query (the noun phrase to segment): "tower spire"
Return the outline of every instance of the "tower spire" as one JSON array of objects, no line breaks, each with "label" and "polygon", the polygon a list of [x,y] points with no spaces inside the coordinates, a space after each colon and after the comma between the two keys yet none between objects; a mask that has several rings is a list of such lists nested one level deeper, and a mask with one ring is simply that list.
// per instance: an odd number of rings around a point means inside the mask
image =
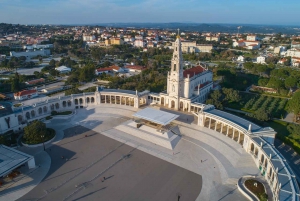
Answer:
[{"label": "tower spire", "polygon": [[178,33],[177,38],[180,38],[180,29],[178,27],[177,31],[178,29]]}]

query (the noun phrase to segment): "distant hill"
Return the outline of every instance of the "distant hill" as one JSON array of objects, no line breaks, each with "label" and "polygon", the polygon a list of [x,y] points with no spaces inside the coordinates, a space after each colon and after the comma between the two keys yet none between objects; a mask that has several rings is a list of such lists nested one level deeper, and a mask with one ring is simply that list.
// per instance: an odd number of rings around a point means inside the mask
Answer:
[{"label": "distant hill", "polygon": [[220,32],[237,33],[237,27],[242,26],[239,33],[274,33],[295,34],[300,34],[300,26],[295,26],[273,25],[261,25],[239,24],[220,24],[198,23],[179,23],[175,22],[173,23],[107,23],[89,24],[92,25],[98,25],[112,27],[127,27],[144,28],[175,29],[181,29],[181,31],[188,31],[211,32]]}]

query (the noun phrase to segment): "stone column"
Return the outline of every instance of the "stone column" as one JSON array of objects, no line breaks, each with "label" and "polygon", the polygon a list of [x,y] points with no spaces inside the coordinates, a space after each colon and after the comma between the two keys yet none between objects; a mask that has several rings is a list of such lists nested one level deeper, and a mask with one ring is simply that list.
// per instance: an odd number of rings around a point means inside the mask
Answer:
[{"label": "stone column", "polygon": [[227,129],[226,136],[228,136],[229,132],[229,128],[230,130],[229,125],[227,125]]},{"label": "stone column", "polygon": [[220,133],[223,133],[223,123],[221,123],[221,128]]},{"label": "stone column", "polygon": [[238,135],[239,133],[238,139],[238,143],[240,143],[240,141],[241,133],[239,131]]},{"label": "stone column", "polygon": [[214,129],[216,132],[218,124],[220,122],[216,121],[215,123],[215,127]]},{"label": "stone column", "polygon": [[209,118],[209,127],[208,127],[210,130],[211,126],[211,118]]}]

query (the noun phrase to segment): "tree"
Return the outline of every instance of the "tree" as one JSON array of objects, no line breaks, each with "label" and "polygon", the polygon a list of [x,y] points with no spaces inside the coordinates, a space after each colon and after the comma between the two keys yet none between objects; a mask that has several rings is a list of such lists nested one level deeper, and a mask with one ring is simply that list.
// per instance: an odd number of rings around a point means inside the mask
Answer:
[{"label": "tree", "polygon": [[297,86],[298,79],[295,77],[289,77],[285,79],[285,83],[284,83],[286,88],[288,89],[289,88]]},{"label": "tree", "polygon": [[32,122],[29,125],[24,128],[24,133],[23,137],[26,142],[26,143],[35,144],[43,142],[44,137],[41,136],[45,136],[47,133],[47,131],[45,123],[36,120]]},{"label": "tree", "polygon": [[266,121],[270,120],[270,113],[269,111],[264,109],[265,108],[261,108],[257,110],[253,113],[255,114],[250,114],[250,116],[255,118],[256,119],[260,121]]},{"label": "tree", "polygon": [[222,96],[222,92],[221,94],[220,90],[216,90],[212,91],[209,95],[209,97],[206,101],[206,104],[211,104],[215,106],[217,108],[222,110],[223,109],[223,105],[221,101]]},{"label": "tree", "polygon": [[258,80],[258,84],[259,86],[263,86],[264,87],[268,84],[269,80],[268,78],[262,78]]},{"label": "tree", "polygon": [[236,90],[231,89],[233,88],[222,88],[222,91],[225,96],[224,100],[231,102],[238,102],[242,99],[241,98],[238,91]]},{"label": "tree", "polygon": [[295,92],[291,99],[288,102],[288,110],[289,112],[293,112],[296,116],[297,115],[300,113],[300,91],[296,91],[298,92]]},{"label": "tree", "polygon": [[15,75],[13,79],[12,78],[11,86],[11,90],[12,92],[16,92],[20,90],[20,83],[19,74],[17,73],[15,73]]},{"label": "tree", "polygon": [[49,63],[50,68],[51,67],[55,67],[55,60],[53,58]]}]

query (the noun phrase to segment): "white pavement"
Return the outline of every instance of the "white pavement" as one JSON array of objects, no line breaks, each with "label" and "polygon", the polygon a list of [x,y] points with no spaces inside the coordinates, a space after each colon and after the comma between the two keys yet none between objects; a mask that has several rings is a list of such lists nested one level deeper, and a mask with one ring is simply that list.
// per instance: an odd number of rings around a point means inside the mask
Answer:
[{"label": "white pavement", "polygon": [[[212,201],[217,200],[227,201],[238,200],[247,200],[237,189],[236,185],[239,178],[244,175],[258,175],[259,171],[256,166],[250,155],[249,156],[239,144],[223,135],[214,131],[191,124],[188,124],[176,121],[183,136],[173,151],[135,137],[114,128],[129,120],[138,109],[129,106],[107,105],[98,105],[76,110],[77,114],[67,120],[62,121],[53,119],[47,126],[54,128],[57,132],[56,142],[63,138],[63,130],[67,128],[79,125],[86,127],[111,138],[135,147],[147,153],[189,170],[198,174],[202,175],[203,183],[201,191],[197,199],[203,201],[208,200]],[[33,152],[42,147],[30,150],[30,152]],[[14,193],[21,193],[21,189]]]},{"label": "white pavement", "polygon": [[259,175],[259,171],[250,155],[246,153],[240,145],[231,139],[221,134],[206,128],[202,128],[198,126],[178,122],[181,133],[183,137],[175,148],[174,152],[154,144],[132,136],[114,128],[132,117],[132,115],[138,110],[132,107],[109,105],[87,107],[86,110],[78,110],[78,114],[71,119],[75,125],[80,125],[93,130],[111,138],[127,144],[134,147],[138,146],[138,149],[162,159],[199,174],[203,176],[203,184],[201,192],[197,200],[247,200],[237,189],[236,185],[239,178],[244,175]]},{"label": "white pavement", "polygon": [[20,198],[26,194],[39,184],[46,175],[50,169],[51,161],[50,157],[48,153],[44,151],[41,151],[34,155],[36,164],[36,168],[35,169],[31,169],[22,176],[19,178],[9,186],[9,188],[2,190],[0,194],[0,201],[11,201],[16,200]]}]

